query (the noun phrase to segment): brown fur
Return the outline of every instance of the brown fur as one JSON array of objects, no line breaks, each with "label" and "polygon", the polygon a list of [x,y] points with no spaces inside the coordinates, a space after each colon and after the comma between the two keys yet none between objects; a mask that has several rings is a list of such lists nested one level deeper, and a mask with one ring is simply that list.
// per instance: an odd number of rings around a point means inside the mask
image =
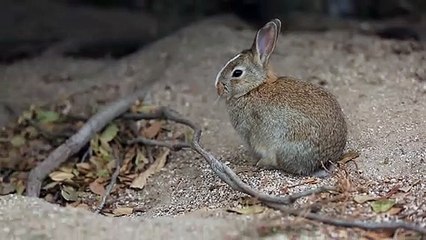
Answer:
[{"label": "brown fur", "polygon": [[[242,52],[225,66],[222,71],[218,73],[216,87],[221,90],[219,95],[225,98],[231,123],[252,152],[260,158],[258,165],[269,168],[277,168],[295,174],[311,174],[329,161],[337,161],[341,156],[345,147],[347,135],[347,129],[343,113],[335,97],[322,87],[291,77],[279,77],[273,72],[268,63],[269,56],[274,49],[280,26],[279,20],[275,19],[264,26],[257,34],[252,48]],[[243,69],[245,74],[240,77],[234,77],[232,73],[235,69]],[[259,38],[263,38],[261,42],[257,42]],[[258,54],[262,54],[261,58]]]}]

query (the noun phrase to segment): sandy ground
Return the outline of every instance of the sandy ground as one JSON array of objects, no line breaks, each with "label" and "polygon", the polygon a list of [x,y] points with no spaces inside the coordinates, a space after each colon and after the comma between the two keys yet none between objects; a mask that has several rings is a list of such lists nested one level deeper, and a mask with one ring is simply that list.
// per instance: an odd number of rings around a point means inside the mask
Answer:
[{"label": "sandy ground", "polygon": [[[416,212],[410,219],[424,224],[426,208],[423,202],[426,196],[426,184],[423,176],[426,170],[426,51],[424,43],[397,42],[345,32],[304,33],[282,34],[275,53],[271,60],[277,73],[298,77],[324,85],[337,96],[346,115],[350,130],[348,148],[358,150],[361,155],[356,161],[358,169],[350,162],[348,167],[356,180],[368,187],[367,192],[374,195],[386,193],[395,185],[409,186],[416,182],[408,196],[403,196],[399,201],[404,205],[407,212]],[[250,185],[271,194],[280,194],[283,187],[302,182],[305,178],[293,177],[277,171],[250,172],[246,170],[252,163],[227,119],[227,115],[221,102],[215,103],[214,77],[223,64],[241,49],[250,46],[254,32],[246,28],[239,30],[234,26],[241,25],[236,19],[224,17],[207,20],[189,27],[155,43],[132,56],[119,61],[86,61],[57,58],[49,56],[0,67],[0,114],[4,122],[9,118],[8,109],[20,110],[32,102],[45,102],[77,93],[76,105],[88,99],[100,102],[122,95],[137,87],[147,86],[149,82],[154,82],[149,100],[157,104],[170,106],[202,125],[204,129],[203,145],[226,162]],[[129,191],[118,199],[117,205],[135,204],[146,210],[133,219],[109,219],[91,214],[50,207],[38,200],[12,197],[2,197],[0,203],[0,223],[4,227],[0,235],[6,236],[19,235],[25,239],[30,239],[30,229],[21,228],[23,219],[38,222],[32,227],[43,232],[49,232],[53,224],[68,229],[78,225],[78,231],[88,237],[93,229],[106,239],[113,239],[111,225],[129,226],[130,230],[120,229],[123,234],[138,234],[149,228],[155,229],[157,221],[178,224],[189,223],[193,217],[197,218],[193,231],[206,231],[205,239],[225,239],[224,235],[211,235],[220,233],[248,238],[259,238],[258,232],[241,233],[266,221],[259,217],[246,217],[227,214],[224,210],[238,204],[238,200],[242,195],[231,190],[215,177],[205,162],[193,152],[173,153],[165,170],[152,177],[144,190],[137,192]],[[183,234],[179,227],[159,230],[162,234],[174,234],[196,239],[192,236]],[[383,220],[386,216],[373,214],[367,207],[361,208],[371,219]],[[117,85],[117,91],[105,94],[102,90],[104,84]],[[56,230],[45,235],[55,238],[67,235]],[[39,217],[55,213],[60,221],[54,223],[48,218]],[[335,183],[336,177],[320,180],[318,184]],[[46,74],[65,81],[46,82]],[[316,186],[304,185],[290,189],[290,192]],[[144,221],[143,227],[132,227],[132,221]],[[350,214],[352,210],[348,207],[337,214]],[[183,215],[177,218],[151,218],[159,216],[172,216]],[[43,206],[38,212],[31,204]],[[218,227],[205,229],[205,225]]]}]

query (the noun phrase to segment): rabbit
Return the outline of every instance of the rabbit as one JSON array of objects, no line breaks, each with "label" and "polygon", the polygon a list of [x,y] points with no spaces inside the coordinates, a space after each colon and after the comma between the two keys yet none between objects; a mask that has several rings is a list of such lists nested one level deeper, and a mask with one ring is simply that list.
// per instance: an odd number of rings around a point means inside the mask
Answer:
[{"label": "rabbit", "polygon": [[278,169],[291,174],[298,175],[325,177],[329,175],[328,171],[324,172],[324,168],[337,161],[342,157],[347,138],[347,127],[342,109],[334,96],[321,86],[291,77],[279,76],[274,72],[269,64],[270,57],[275,48],[281,27],[281,20],[273,19],[258,30],[251,48],[244,50],[228,61],[218,73],[215,82],[218,98],[223,99],[233,127],[258,160],[256,164],[257,168],[272,169]]}]

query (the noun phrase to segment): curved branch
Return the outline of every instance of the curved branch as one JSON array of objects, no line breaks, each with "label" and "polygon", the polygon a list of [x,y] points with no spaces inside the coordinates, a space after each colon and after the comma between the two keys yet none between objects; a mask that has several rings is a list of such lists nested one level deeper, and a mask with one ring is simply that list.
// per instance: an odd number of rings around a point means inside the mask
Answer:
[{"label": "curved branch", "polygon": [[185,142],[177,141],[163,141],[148,139],[143,137],[139,137],[134,139],[126,141],[126,144],[130,145],[140,143],[145,145],[152,146],[165,147],[171,149],[169,150],[177,151],[187,148],[191,148],[191,145]]}]

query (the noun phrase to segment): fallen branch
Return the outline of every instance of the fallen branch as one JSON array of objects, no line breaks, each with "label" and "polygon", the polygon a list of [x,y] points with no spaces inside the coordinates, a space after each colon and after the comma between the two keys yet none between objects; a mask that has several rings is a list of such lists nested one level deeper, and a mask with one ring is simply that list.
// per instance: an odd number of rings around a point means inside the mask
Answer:
[{"label": "fallen branch", "polygon": [[145,95],[145,91],[141,91],[119,100],[112,103],[101,110],[89,119],[87,123],[76,133],[56,149],[42,162],[30,171],[26,188],[26,195],[32,197],[39,197],[42,182],[48,174],[57,168],[70,157],[81,149],[84,145],[88,143],[93,136],[95,134],[101,130],[110,122],[114,119],[128,110],[134,102]]},{"label": "fallen branch", "polygon": [[[116,183],[120,170],[123,159],[122,157],[116,157],[115,171],[111,177],[110,183],[109,183],[107,187],[100,203],[97,208],[96,207],[95,213],[100,213],[103,209],[106,203],[106,200],[109,195],[110,195],[113,188]],[[117,156],[120,154],[116,154]]]},{"label": "fallen branch", "polygon": [[168,148],[173,151],[178,151],[182,149],[189,148],[191,148],[191,144],[185,142],[177,141],[162,141],[149,139],[142,137],[138,137],[140,138],[133,139],[126,142],[128,145],[140,143],[144,145],[151,146],[165,147]]},{"label": "fallen branch", "polygon": [[366,230],[374,231],[381,230],[389,230],[404,229],[418,232],[422,234],[426,234],[426,229],[420,226],[415,224],[402,221],[381,222],[377,222],[357,220],[349,220],[336,218],[335,216],[328,216],[321,214],[307,212],[302,209],[294,209],[286,207],[281,205],[273,204],[266,204],[270,207],[283,212],[290,215],[299,216],[312,220],[340,227],[359,228]]}]

